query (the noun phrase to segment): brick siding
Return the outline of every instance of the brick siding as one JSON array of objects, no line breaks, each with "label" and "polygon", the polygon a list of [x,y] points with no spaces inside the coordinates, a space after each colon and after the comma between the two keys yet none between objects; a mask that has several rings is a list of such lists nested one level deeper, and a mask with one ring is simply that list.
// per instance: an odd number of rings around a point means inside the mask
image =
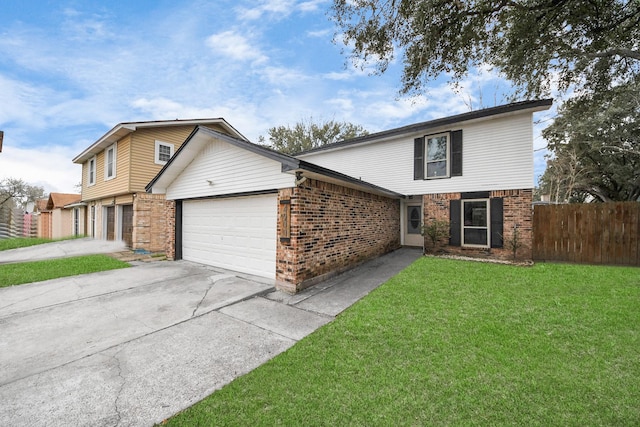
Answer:
[{"label": "brick siding", "polygon": [[[400,246],[400,201],[316,180],[309,179],[299,187],[280,190],[278,200],[290,200],[291,213],[290,217],[291,237],[287,242],[278,238],[277,244],[276,287],[287,292],[294,293],[332,275],[350,268],[366,260],[396,249]],[[278,229],[278,236],[282,235],[281,224],[279,220]],[[279,204],[280,214],[285,205]]]},{"label": "brick siding", "polygon": [[[519,240],[522,245],[517,252],[517,260],[532,260],[532,237],[533,193],[531,189],[521,189],[519,190],[495,190],[490,192],[490,198],[503,198],[503,248],[491,248],[487,249],[458,247],[446,245],[445,250],[450,253],[462,255],[512,260],[513,254],[507,243],[512,237],[516,226],[519,234]],[[425,224],[432,220],[444,220],[449,221],[449,200],[460,199],[460,193],[445,193],[441,194],[423,195],[424,217]],[[425,238],[425,248],[430,249],[431,242]]]},{"label": "brick siding", "polygon": [[165,196],[160,194],[137,193],[133,205],[133,249],[142,249],[152,252],[165,252],[167,249],[168,241],[167,237],[173,236],[173,233],[168,233],[170,216],[168,214],[167,210],[174,203],[165,200]]}]

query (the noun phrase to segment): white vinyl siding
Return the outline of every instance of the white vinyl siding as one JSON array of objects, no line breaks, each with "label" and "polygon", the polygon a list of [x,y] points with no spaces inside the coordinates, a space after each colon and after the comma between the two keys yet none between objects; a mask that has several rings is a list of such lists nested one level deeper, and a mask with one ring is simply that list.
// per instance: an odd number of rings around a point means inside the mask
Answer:
[{"label": "white vinyl siding", "polygon": [[294,187],[295,175],[281,173],[281,163],[232,145],[221,140],[212,140],[205,147],[176,179],[168,187],[166,191],[166,197],[170,200],[191,198],[279,189]]},{"label": "white vinyl siding", "polygon": [[445,128],[429,130],[429,134],[462,129],[463,149],[462,159],[463,165],[463,175],[445,179],[427,180],[414,180],[414,139],[425,135],[425,131],[407,135],[386,141],[367,143],[344,149],[320,152],[299,156],[303,160],[323,166],[406,195],[490,190],[495,189],[511,189],[530,188],[534,187],[532,113],[524,113],[459,125],[452,125]]},{"label": "white vinyl siding", "polygon": [[183,203],[182,243],[183,259],[217,267],[273,279],[275,278],[277,225],[277,194],[222,199],[190,200]]}]

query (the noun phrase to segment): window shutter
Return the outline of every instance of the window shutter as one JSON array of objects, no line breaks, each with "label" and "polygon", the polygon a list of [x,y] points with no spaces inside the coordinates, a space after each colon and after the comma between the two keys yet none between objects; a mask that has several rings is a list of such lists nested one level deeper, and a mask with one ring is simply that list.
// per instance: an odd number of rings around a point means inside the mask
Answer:
[{"label": "window shutter", "polygon": [[503,198],[491,198],[490,201],[491,237],[491,248],[503,248]]},{"label": "window shutter", "polygon": [[424,179],[424,137],[420,138],[414,138],[414,180],[420,180]]},{"label": "window shutter", "polygon": [[462,149],[463,145],[462,140],[462,130],[458,130],[451,132],[451,167],[450,172],[451,176],[462,176]]},{"label": "window shutter", "polygon": [[450,200],[450,233],[449,244],[452,246],[461,246],[461,200]]}]

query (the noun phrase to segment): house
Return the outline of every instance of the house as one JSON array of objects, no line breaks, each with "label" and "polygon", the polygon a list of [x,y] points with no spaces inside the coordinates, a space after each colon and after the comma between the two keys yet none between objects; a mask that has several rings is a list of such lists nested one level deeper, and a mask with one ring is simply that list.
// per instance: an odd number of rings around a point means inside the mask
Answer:
[{"label": "house", "polygon": [[49,198],[36,201],[36,209],[38,217],[37,222],[37,236],[41,238],[54,239],[83,235],[85,234],[84,213],[84,207],[81,203],[81,194],[55,193],[50,193]]},{"label": "house", "polygon": [[550,108],[551,99],[510,104],[416,124],[333,144],[293,157],[278,153],[240,138],[203,127],[197,127],[146,188],[151,195],[161,195],[167,199],[167,223],[169,231],[166,252],[170,259],[184,259],[274,279],[279,289],[295,292],[368,259],[405,245],[424,247],[421,224],[435,218],[446,220],[450,225],[449,247],[452,251],[503,258],[510,254],[505,245],[516,225],[523,244],[520,256],[530,258],[533,173],[533,113]]},{"label": "house", "polygon": [[506,259],[513,254],[509,247],[516,234],[520,248],[518,253],[521,258],[531,259],[533,187],[534,183],[532,113],[549,109],[552,104],[552,99],[519,102],[415,124],[354,139],[323,147],[300,154],[300,158],[385,187],[404,195],[401,205],[401,241],[402,245],[419,246],[425,245],[425,239],[420,233],[420,226],[434,220],[447,221],[449,225],[448,251],[468,255],[479,255]]},{"label": "house", "polygon": [[153,195],[145,193],[145,186],[161,169],[178,149],[196,126],[206,127],[243,140],[246,138],[221,118],[206,119],[134,122],[119,123],[73,159],[74,163],[82,165],[82,192],[81,201],[86,207],[86,213],[83,222],[87,224],[86,234],[92,237],[109,240],[123,240],[129,248],[153,252],[164,251],[166,238],[165,205],[164,195]]}]

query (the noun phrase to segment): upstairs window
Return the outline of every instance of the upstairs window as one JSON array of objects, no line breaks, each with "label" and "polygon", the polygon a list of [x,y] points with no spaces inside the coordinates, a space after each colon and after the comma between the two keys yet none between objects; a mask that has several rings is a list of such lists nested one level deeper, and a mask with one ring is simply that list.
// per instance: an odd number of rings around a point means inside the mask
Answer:
[{"label": "upstairs window", "polygon": [[425,137],[426,147],[425,166],[427,179],[449,177],[449,133]]},{"label": "upstairs window", "polygon": [[174,146],[175,145],[159,141],[155,141],[155,163],[162,165],[166,164],[173,155],[174,151]]},{"label": "upstairs window", "polygon": [[89,160],[88,167],[88,186],[90,186],[95,185],[96,181],[96,157],[94,156],[93,158]]},{"label": "upstairs window", "polygon": [[116,175],[116,145],[114,144],[105,150],[105,180],[113,179]]},{"label": "upstairs window", "polygon": [[428,135],[414,140],[414,180],[435,179],[462,176],[462,129],[438,134]]}]

